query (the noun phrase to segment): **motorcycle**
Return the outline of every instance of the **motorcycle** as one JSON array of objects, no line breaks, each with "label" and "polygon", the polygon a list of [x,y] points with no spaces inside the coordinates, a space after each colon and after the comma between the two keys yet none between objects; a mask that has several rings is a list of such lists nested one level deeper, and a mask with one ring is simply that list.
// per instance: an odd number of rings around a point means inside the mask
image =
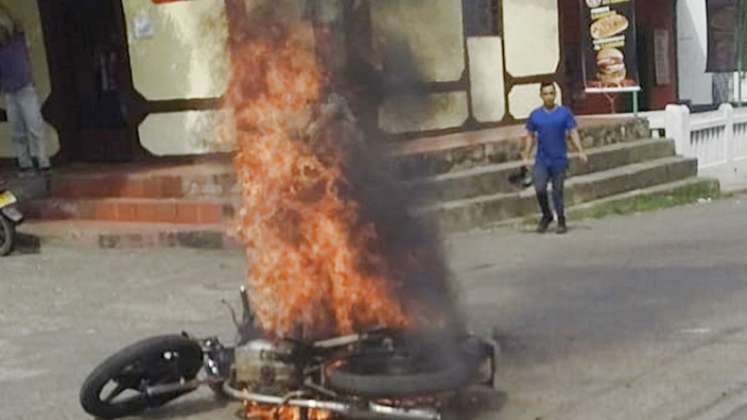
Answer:
[{"label": "motorcycle", "polygon": [[13,250],[15,243],[15,227],[23,221],[23,215],[18,209],[16,205],[17,201],[17,197],[10,191],[6,190],[0,190],[0,256],[4,256],[10,254]]},{"label": "motorcycle", "polygon": [[202,386],[208,386],[218,395],[278,410],[284,407],[293,407],[299,410],[301,420],[309,418],[311,410],[320,410],[353,419],[376,418],[438,420],[442,416],[432,405],[423,406],[421,401],[442,398],[471,384],[479,383],[492,387],[496,369],[496,347],[493,342],[467,334],[430,334],[399,331],[387,328],[378,328],[354,334],[313,341],[284,338],[274,340],[262,339],[255,328],[248,301],[246,289],[242,287],[240,292],[243,309],[242,320],[238,323],[235,311],[229,308],[238,332],[236,346],[224,346],[217,337],[195,338],[187,334],[158,336],[139,341],[110,356],[88,376],[81,387],[80,402],[85,411],[97,418],[112,419],[137,414],[148,409],[159,407]]}]

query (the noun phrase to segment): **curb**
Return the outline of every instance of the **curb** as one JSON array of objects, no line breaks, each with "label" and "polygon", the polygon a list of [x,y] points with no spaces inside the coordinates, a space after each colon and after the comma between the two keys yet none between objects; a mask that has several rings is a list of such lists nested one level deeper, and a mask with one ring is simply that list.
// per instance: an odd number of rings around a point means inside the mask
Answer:
[{"label": "curb", "polygon": [[104,227],[92,229],[76,229],[72,228],[66,231],[49,232],[31,223],[18,226],[18,240],[19,248],[39,249],[48,246],[62,246],[89,249],[116,250],[160,248],[182,248],[212,250],[227,250],[242,249],[241,244],[226,232],[196,228],[192,229],[144,228],[139,230],[119,231],[112,229],[108,230]]}]

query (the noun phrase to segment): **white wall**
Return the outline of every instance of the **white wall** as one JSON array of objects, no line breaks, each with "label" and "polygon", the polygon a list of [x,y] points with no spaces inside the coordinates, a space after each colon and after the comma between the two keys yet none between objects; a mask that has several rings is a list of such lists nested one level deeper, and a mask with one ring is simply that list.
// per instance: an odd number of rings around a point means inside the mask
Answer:
[{"label": "white wall", "polygon": [[705,72],[707,55],[707,31],[706,8],[705,0],[677,0],[677,24],[679,83],[679,98],[685,100],[691,100],[693,104],[709,104],[713,102],[712,91],[712,75]]}]

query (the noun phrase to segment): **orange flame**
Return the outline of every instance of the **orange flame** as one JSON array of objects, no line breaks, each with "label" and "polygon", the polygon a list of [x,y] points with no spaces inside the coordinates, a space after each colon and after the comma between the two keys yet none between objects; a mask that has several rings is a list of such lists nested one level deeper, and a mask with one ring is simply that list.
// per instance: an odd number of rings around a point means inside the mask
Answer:
[{"label": "orange flame", "polygon": [[[255,403],[245,403],[244,408],[246,415],[246,419],[251,420],[274,420],[278,419],[287,420],[302,420],[300,408],[285,406],[278,407],[274,406],[263,405]],[[306,419],[309,420],[330,420],[334,418],[332,414],[326,411],[320,410],[309,410]]]},{"label": "orange flame", "polygon": [[274,27],[268,36],[257,35],[244,39],[232,48],[233,72],[226,100],[227,106],[234,111],[237,151],[234,163],[242,189],[242,207],[238,218],[239,236],[246,246],[249,264],[248,282],[251,288],[251,302],[260,326],[271,335],[286,336],[296,334],[301,327],[304,337],[316,337],[344,333],[371,326],[404,326],[408,321],[401,304],[395,297],[389,268],[383,258],[371,249],[377,238],[376,226],[361,217],[358,204],[344,193],[349,187],[344,175],[345,156],[355,141],[333,129],[323,130],[319,136],[307,135],[307,128],[314,121],[326,87],[325,73],[308,42],[310,29],[300,25],[280,30]]}]

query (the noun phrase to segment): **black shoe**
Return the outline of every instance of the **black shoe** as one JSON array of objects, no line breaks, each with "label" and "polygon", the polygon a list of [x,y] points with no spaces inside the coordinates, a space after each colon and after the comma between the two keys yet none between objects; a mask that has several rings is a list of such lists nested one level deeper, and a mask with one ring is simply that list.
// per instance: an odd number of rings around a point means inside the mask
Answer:
[{"label": "black shoe", "polygon": [[568,231],[566,224],[565,218],[559,218],[557,231],[555,232],[558,234],[566,234]]},{"label": "black shoe", "polygon": [[539,221],[538,225],[536,229],[537,233],[543,233],[547,232],[548,229],[553,220],[552,218],[548,218],[544,217]]}]

